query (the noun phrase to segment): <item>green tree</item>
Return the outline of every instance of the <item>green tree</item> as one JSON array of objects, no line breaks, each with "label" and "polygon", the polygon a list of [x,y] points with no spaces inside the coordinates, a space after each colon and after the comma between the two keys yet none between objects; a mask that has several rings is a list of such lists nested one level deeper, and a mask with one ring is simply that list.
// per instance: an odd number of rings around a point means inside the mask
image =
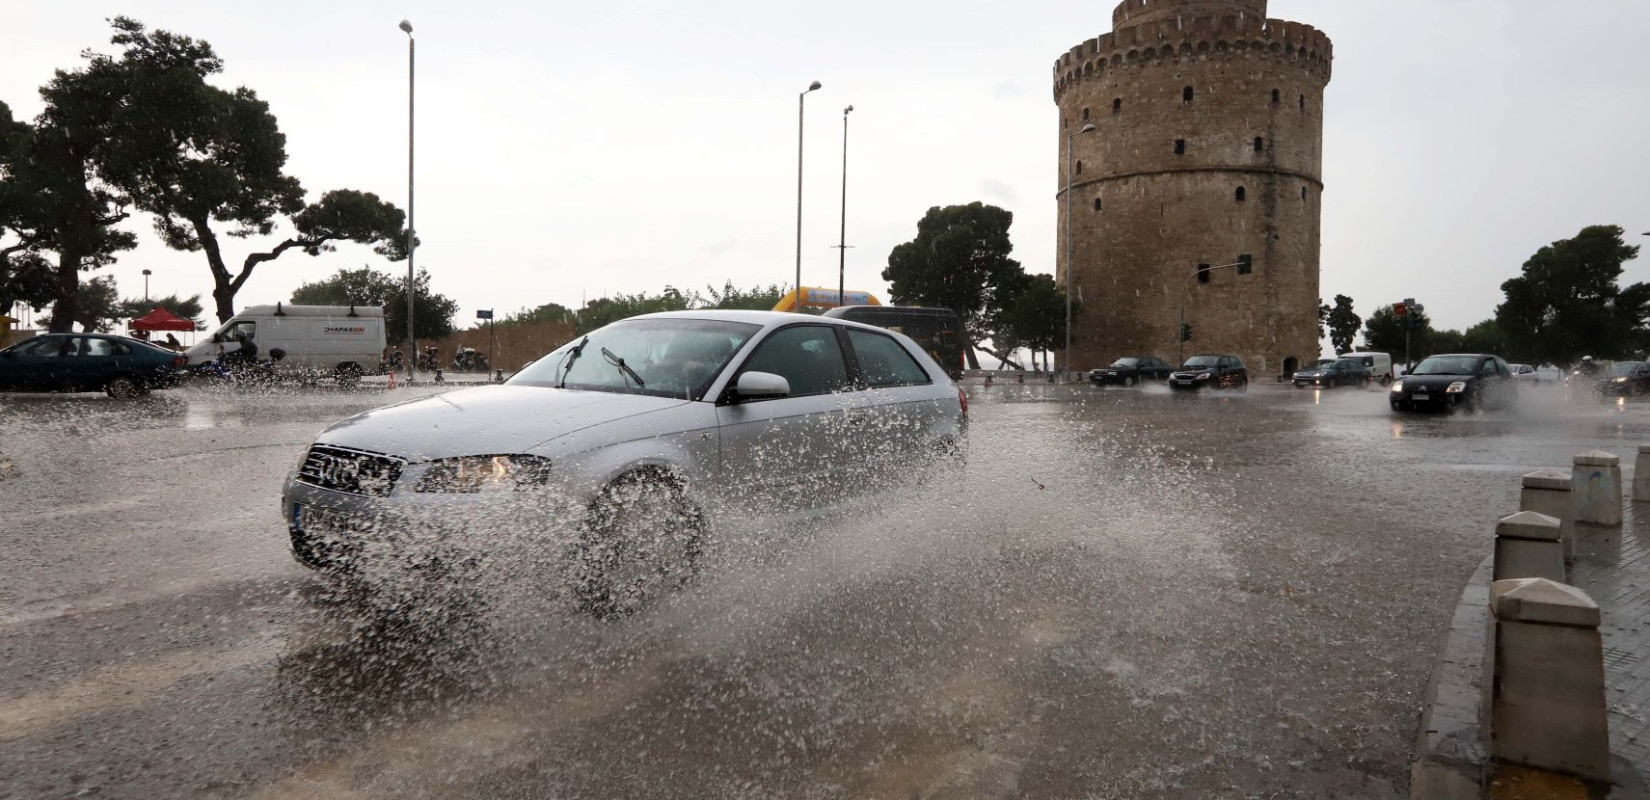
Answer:
[{"label": "green tree", "polygon": [[1351,351],[1358,333],[1363,324],[1363,320],[1353,309],[1353,299],[1344,295],[1336,295],[1333,309],[1319,316],[1326,321],[1331,342],[1337,354]]},{"label": "green tree", "polygon": [[1650,285],[1635,284],[1622,289],[1618,284],[1625,262],[1637,257],[1639,247],[1625,244],[1621,226],[1587,226],[1574,238],[1557,241],[1539,250],[1524,263],[1521,276],[1507,281],[1502,285],[1506,300],[1497,308],[1495,319],[1510,345],[1526,359],[1563,364],[1581,355],[1615,358],[1636,354],[1646,345],[1650,308]]},{"label": "green tree", "polygon": [[[207,77],[220,73],[224,66],[208,43],[163,31],[150,32],[135,19],[114,18],[112,42],[125,50],[117,57],[87,52],[87,65],[78,73],[59,73],[64,93],[83,95],[111,110],[110,134],[97,155],[103,177],[133,198],[137,208],[156,216],[156,230],[171,249],[204,253],[212,276],[215,311],[220,323],[234,315],[234,298],[259,265],[295,249],[312,256],[331,251],[340,240],[372,245],[378,253],[394,261],[404,257],[404,213],[370,192],[333,189],[307,205],[299,180],[286,174],[286,142],[266,102],[245,86],[230,91],[208,84]],[[219,235],[222,225],[233,238],[270,235],[284,217],[294,232],[269,250],[246,254],[232,272]]]},{"label": "green tree", "polygon": [[50,331],[70,332],[77,323],[83,331],[107,333],[113,330],[115,322],[125,316],[113,275],[101,277],[77,283],[75,302],[67,307],[54,303],[49,322]]},{"label": "green tree", "polygon": [[[1041,353],[1044,364],[1048,363],[1046,353],[1064,348],[1066,296],[1051,274],[1028,275],[1016,291],[1001,316],[1002,326],[994,333],[993,344],[1007,351],[1024,346],[1032,351],[1034,362]],[[1073,317],[1080,312],[1080,304],[1073,302]]]},{"label": "green tree", "polygon": [[522,309],[516,312],[507,314],[497,321],[497,325],[504,326],[519,324],[542,322],[562,322],[570,324],[576,324],[576,312],[564,306],[552,302],[530,309]]},{"label": "green tree", "polygon": [[1332,309],[1331,305],[1322,303],[1320,297],[1320,304],[1318,308],[1318,340],[1321,342],[1327,335],[1327,322]]},{"label": "green tree", "polygon": [[[382,307],[385,311],[386,338],[393,342],[405,341],[407,337],[405,281],[367,267],[359,269],[342,269],[327,279],[302,285],[293,291],[291,302],[298,305],[354,305],[366,307]],[[458,302],[430,290],[430,276],[427,270],[419,270],[414,284],[414,307],[417,339],[440,339],[452,334],[455,329],[453,318],[458,309]]]},{"label": "green tree", "polygon": [[578,333],[585,333],[629,317],[649,313],[686,310],[697,307],[704,301],[695,293],[685,293],[673,287],[668,286],[656,296],[645,293],[630,295],[620,295],[588,301],[578,315]]},{"label": "green tree", "polygon": [[193,322],[196,330],[204,330],[201,318],[203,310],[199,294],[184,298],[174,295],[149,299],[139,298],[128,298],[120,302],[118,318],[133,319],[149,314],[154,308],[162,308],[178,316]]},{"label": "green tree", "polygon": [[1009,257],[1013,248],[1008,234],[1013,220],[1012,212],[975,201],[970,204],[931,208],[918,223],[917,238],[893,248],[881,277],[891,283],[891,296],[894,303],[945,308],[955,311],[963,322],[970,344],[977,345],[994,331],[1007,329],[1001,318],[1019,290],[1025,286],[1025,273],[1019,262]]},{"label": "green tree", "polygon": [[772,310],[789,290],[786,286],[771,284],[765,287],[758,285],[746,290],[735,286],[732,281],[728,279],[721,290],[706,285],[707,307],[719,309]]},{"label": "green tree", "polygon": [[1364,321],[1364,344],[1362,349],[1373,352],[1384,352],[1393,355],[1395,361],[1403,360],[1406,353],[1406,332],[1408,335],[1408,352],[1412,360],[1421,358],[1432,353],[1434,332],[1430,319],[1425,313],[1412,310],[1402,317],[1398,316],[1390,305],[1380,308]]},{"label": "green tree", "polygon": [[14,119],[9,107],[0,102],[0,304],[0,309],[9,310],[13,302],[22,301],[39,311],[49,300],[53,306],[52,331],[66,331],[78,315],[80,273],[113,263],[116,253],[136,247],[136,236],[114,227],[129,217],[123,207],[126,198],[97,178],[94,165],[96,150],[109,134],[107,109],[77,94],[63,91],[64,72],[41,90],[47,108],[33,125]]}]

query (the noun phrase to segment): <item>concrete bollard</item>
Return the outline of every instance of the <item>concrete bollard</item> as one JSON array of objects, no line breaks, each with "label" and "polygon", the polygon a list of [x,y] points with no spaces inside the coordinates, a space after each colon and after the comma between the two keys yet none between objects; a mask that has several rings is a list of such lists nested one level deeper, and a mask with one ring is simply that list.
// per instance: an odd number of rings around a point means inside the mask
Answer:
[{"label": "concrete bollard", "polygon": [[1492,673],[1486,681],[1490,706],[1489,740],[1491,756],[1502,761],[1602,782],[1610,780],[1610,757],[1599,607],[1582,590],[1541,578],[1494,581],[1490,592]]},{"label": "concrete bollard", "polygon": [[1538,513],[1559,519],[1561,523],[1561,537],[1565,563],[1573,562],[1575,541],[1574,518],[1574,508],[1572,494],[1572,480],[1570,474],[1558,469],[1547,469],[1523,475],[1520,510]]},{"label": "concrete bollard", "polygon": [[1575,523],[1603,526],[1621,526],[1623,517],[1621,474],[1618,456],[1601,450],[1575,455],[1572,473],[1572,493]]},{"label": "concrete bollard", "polygon": [[1632,500],[1636,502],[1650,502],[1650,445],[1640,445],[1638,450],[1635,462],[1635,469],[1632,487]]},{"label": "concrete bollard", "polygon": [[1493,581],[1529,578],[1545,578],[1558,583],[1565,583],[1567,578],[1564,564],[1561,521],[1553,516],[1526,511],[1505,517],[1497,523],[1494,553]]}]

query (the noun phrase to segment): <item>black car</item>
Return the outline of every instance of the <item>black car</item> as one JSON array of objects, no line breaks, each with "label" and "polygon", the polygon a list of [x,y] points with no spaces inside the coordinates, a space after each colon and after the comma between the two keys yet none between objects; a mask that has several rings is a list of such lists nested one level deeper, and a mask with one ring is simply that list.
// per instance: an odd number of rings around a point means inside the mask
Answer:
[{"label": "black car", "polygon": [[1096,385],[1110,385],[1133,386],[1146,381],[1162,381],[1167,380],[1173,369],[1168,363],[1154,356],[1121,357],[1107,367],[1094,369],[1089,372],[1089,380]]},{"label": "black car", "polygon": [[1199,355],[1188,359],[1184,365],[1170,375],[1169,386],[1176,391],[1195,391],[1206,388],[1247,391],[1249,381],[1246,367],[1238,357],[1231,355]]},{"label": "black car", "polygon": [[1599,394],[1606,397],[1629,397],[1650,393],[1650,363],[1633,361],[1625,361],[1612,363],[1607,369],[1590,377],[1595,382],[1594,387]]},{"label": "black car", "polygon": [[1486,409],[1508,408],[1517,403],[1517,389],[1516,380],[1508,364],[1500,357],[1484,354],[1432,355],[1391,386],[1390,403],[1394,411],[1442,411],[1465,410],[1471,412]]},{"label": "black car", "polygon": [[1355,359],[1343,358],[1341,359],[1321,359],[1317,365],[1295,373],[1293,377],[1294,385],[1298,388],[1313,386],[1329,389],[1339,386],[1355,386],[1359,388],[1366,388],[1371,379],[1370,373],[1363,363]]},{"label": "black car", "polygon": [[98,334],[68,333],[35,336],[0,351],[0,391],[35,391],[58,392],[103,391],[116,398],[132,397],[175,384],[177,372],[186,361],[181,354],[130,338]]}]

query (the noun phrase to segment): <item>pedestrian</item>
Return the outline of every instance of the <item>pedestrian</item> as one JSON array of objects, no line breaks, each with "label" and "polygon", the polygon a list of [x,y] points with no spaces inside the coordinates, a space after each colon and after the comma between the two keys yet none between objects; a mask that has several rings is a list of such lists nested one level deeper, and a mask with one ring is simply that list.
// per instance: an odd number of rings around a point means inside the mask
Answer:
[{"label": "pedestrian", "polygon": [[181,350],[182,348],[181,344],[174,334],[168,333],[166,337],[166,344],[170,349],[177,350]]}]

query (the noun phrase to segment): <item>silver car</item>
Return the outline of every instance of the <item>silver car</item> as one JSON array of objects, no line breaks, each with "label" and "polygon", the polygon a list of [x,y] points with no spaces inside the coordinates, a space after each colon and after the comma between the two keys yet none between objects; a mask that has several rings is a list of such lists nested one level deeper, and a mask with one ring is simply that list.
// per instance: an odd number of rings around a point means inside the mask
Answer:
[{"label": "silver car", "polygon": [[369,411],[334,424],[320,434],[284,483],[282,506],[296,558],[304,565],[349,576],[463,563],[499,521],[536,530],[571,531],[557,559],[581,605],[595,614],[625,614],[690,578],[714,508],[782,508],[799,494],[834,495],[866,466],[957,451],[966,426],[966,397],[923,349],[901,334],[842,320],[756,311],[702,311],[641,315],[592,332],[531,363],[504,385],[460,390]]}]

